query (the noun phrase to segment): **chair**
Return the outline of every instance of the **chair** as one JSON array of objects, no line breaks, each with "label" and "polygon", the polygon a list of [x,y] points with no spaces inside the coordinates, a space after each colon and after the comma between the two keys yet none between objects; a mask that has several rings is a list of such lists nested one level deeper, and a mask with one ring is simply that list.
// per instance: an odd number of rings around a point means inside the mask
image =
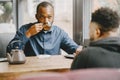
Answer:
[{"label": "chair", "polygon": [[0,33],[0,57],[5,57],[6,55],[6,48],[8,44],[10,41],[11,39],[12,41],[13,36],[14,38],[15,33]]}]

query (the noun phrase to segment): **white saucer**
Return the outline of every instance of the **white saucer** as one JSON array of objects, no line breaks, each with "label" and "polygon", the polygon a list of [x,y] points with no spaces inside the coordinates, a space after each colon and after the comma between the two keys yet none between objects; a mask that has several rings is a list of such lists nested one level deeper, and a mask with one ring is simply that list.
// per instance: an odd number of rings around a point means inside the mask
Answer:
[{"label": "white saucer", "polygon": [[36,57],[41,58],[47,58],[51,56],[52,55],[39,55]]}]

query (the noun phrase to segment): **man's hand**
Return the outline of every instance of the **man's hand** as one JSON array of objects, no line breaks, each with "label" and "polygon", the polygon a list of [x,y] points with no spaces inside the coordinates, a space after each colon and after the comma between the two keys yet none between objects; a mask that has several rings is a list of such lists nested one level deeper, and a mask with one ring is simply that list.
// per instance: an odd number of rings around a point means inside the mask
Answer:
[{"label": "man's hand", "polygon": [[75,50],[77,51],[73,54],[76,56],[77,55],[82,51],[83,47],[84,46],[80,46]]},{"label": "man's hand", "polygon": [[34,35],[40,32],[43,28],[43,23],[38,23],[33,25],[27,30],[26,35],[28,38],[29,38]]}]

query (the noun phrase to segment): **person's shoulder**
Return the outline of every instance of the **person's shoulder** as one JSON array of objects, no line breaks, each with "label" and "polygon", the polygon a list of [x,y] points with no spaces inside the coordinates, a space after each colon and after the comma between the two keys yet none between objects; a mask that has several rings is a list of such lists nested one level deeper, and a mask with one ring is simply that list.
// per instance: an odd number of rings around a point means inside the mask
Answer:
[{"label": "person's shoulder", "polygon": [[25,31],[29,29],[33,24],[36,24],[34,23],[28,23],[23,25],[19,28],[18,32],[19,31]]},{"label": "person's shoulder", "polygon": [[55,25],[51,26],[55,29],[53,30],[62,30],[59,26]]},{"label": "person's shoulder", "polygon": [[89,55],[90,56],[91,55],[95,55],[99,54],[102,50],[102,48],[100,47],[94,47],[90,46],[88,47],[83,49],[80,53],[80,54]]},{"label": "person's shoulder", "polygon": [[21,26],[22,27],[29,27],[33,25],[34,24],[36,23],[28,23]]},{"label": "person's shoulder", "polygon": [[62,33],[66,33],[63,29],[58,26],[54,25],[52,26],[54,31],[61,32]]}]

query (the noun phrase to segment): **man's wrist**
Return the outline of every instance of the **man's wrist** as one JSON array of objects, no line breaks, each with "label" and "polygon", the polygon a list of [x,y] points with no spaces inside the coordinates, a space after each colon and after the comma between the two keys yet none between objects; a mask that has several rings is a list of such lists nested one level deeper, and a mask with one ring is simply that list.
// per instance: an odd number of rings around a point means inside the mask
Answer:
[{"label": "man's wrist", "polygon": [[29,31],[26,32],[26,37],[29,38],[31,37],[31,33],[30,35]]}]

